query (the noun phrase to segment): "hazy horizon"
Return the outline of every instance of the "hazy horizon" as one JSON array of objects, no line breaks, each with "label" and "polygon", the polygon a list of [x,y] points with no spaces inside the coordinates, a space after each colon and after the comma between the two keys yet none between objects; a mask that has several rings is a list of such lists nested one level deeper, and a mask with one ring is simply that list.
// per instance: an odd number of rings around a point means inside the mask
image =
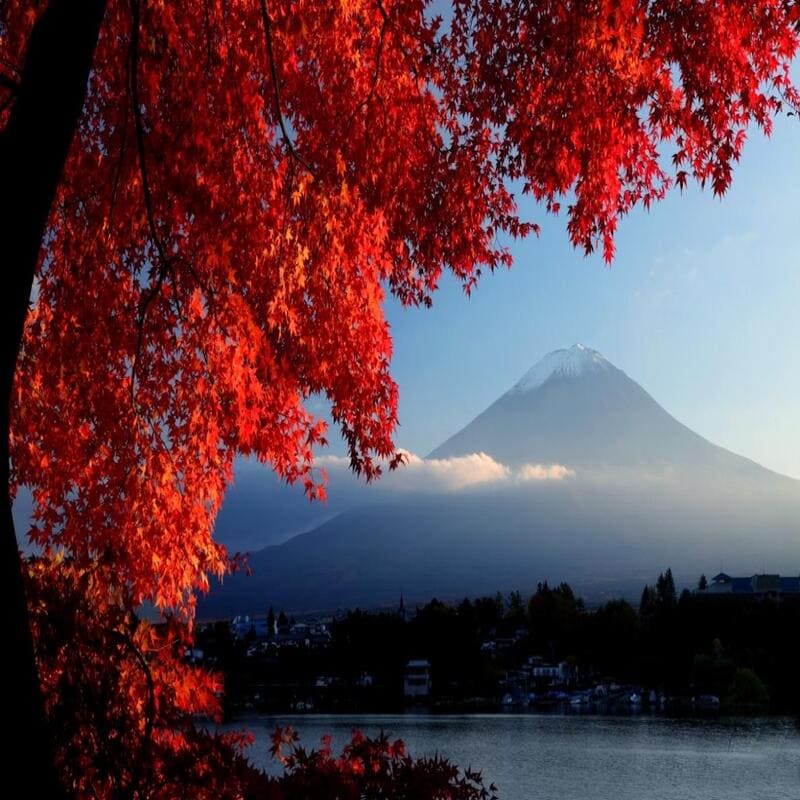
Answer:
[{"label": "hazy horizon", "polygon": [[[223,508],[217,529],[221,540],[236,550],[251,549],[253,577],[233,576],[201,603],[203,613],[213,616],[245,612],[256,600],[291,609],[386,605],[402,588],[409,598],[457,597],[520,589],[544,579],[589,587],[617,585],[670,566],[687,579],[691,570],[712,571],[720,560],[736,572],[752,574],[761,569],[790,575],[800,569],[800,544],[796,522],[800,515],[800,483],[713,444],[675,419],[632,378],[594,350],[576,347],[549,354],[517,383],[425,458],[409,453],[407,465],[368,488],[350,474],[345,456],[323,455],[320,464],[330,471],[330,502],[322,506],[301,505],[301,493],[277,486],[252,469],[245,471]],[[302,519],[308,532],[286,540],[279,527]]]}]

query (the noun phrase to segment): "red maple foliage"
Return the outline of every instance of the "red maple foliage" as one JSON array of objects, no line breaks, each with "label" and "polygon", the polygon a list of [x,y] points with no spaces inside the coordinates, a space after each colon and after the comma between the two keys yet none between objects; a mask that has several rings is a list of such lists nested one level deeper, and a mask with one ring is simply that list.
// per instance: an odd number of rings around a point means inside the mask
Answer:
[{"label": "red maple foliage", "polygon": [[494,784],[485,787],[481,773],[468,769],[462,771],[440,756],[411,759],[402,740],[391,740],[384,732],[372,739],[355,730],[339,756],[334,754],[330,737],[326,736],[318,750],[306,750],[299,745],[297,732],[289,727],[275,729],[271,752],[284,766],[285,773],[281,781],[263,782],[251,795],[253,799],[274,797],[278,800],[301,800],[312,797],[321,800],[380,798],[387,800],[415,800],[419,798],[441,798],[445,800],[498,800]]},{"label": "red maple foliage", "polygon": [[[382,461],[396,467],[397,388],[390,375],[392,341],[382,306],[388,291],[408,305],[429,304],[444,269],[454,273],[469,293],[482,272],[512,263],[505,241],[539,231],[534,222],[520,218],[512,190],[530,194],[550,213],[567,204],[567,229],[574,244],[612,259],[617,221],[638,204],[649,205],[692,178],[723,194],[752,123],[767,132],[782,105],[800,105],[788,71],[798,47],[799,6],[792,0],[603,0],[520,4],[501,0],[455,0],[447,20],[435,15],[425,0],[211,0],[187,5],[151,0],[107,0],[83,107],[46,222],[11,400],[11,484],[30,486],[36,505],[30,538],[44,553],[29,569],[39,664],[52,716],[69,707],[85,762],[63,743],[59,758],[70,787],[114,797],[114,785],[162,779],[192,739],[178,730],[197,711],[213,711],[210,677],[181,664],[178,642],[190,634],[196,593],[231,565],[227,552],[211,537],[236,456],[254,456],[313,497],[324,497],[324,476],[314,468],[314,451],[325,442],[326,426],[306,406],[311,395],[324,395],[349,447],[352,468],[370,480],[379,475]],[[0,13],[0,130],[11,126],[23,91],[28,46],[57,0],[39,4],[9,0]],[[47,644],[55,621],[86,629],[85,658]],[[139,732],[149,758],[117,752],[103,725]],[[135,621],[132,611],[148,600],[172,620],[164,632]],[[110,699],[106,715],[87,713],[82,692],[105,692]],[[103,748],[110,749],[103,775],[89,765]],[[61,595],[75,599],[56,612]]]},{"label": "red maple foliage", "polygon": [[82,569],[70,558],[59,556],[29,560],[28,581],[31,617],[47,711],[56,740],[56,766],[71,795],[98,798],[146,797],[153,798],[184,797],[210,798],[237,797],[241,788],[237,778],[243,767],[239,753],[250,741],[249,735],[210,735],[197,720],[219,721],[220,682],[213,674],[191,667],[183,657],[190,640],[186,626],[171,618],[155,626],[137,617],[124,587],[101,561]]}]

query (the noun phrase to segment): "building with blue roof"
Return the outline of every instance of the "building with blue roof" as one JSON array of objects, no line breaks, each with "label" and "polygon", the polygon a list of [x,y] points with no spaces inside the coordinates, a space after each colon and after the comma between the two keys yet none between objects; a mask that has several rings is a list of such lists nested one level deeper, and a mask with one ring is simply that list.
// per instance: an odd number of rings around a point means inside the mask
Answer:
[{"label": "building with blue roof", "polygon": [[800,595],[800,575],[785,577],[775,574],[756,574],[749,577],[735,577],[721,572],[712,578],[706,589],[698,590],[698,594],[717,595],[731,595],[763,597],[774,597]]}]

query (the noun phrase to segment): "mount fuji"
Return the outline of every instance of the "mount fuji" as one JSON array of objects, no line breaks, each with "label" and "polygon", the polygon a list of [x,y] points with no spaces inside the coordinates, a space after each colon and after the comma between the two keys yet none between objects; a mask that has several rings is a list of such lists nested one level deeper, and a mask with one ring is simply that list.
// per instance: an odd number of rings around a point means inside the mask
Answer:
[{"label": "mount fuji", "polygon": [[385,494],[382,501],[353,506],[308,532],[251,554],[252,578],[235,574],[201,603],[201,612],[210,616],[281,607],[298,611],[359,605],[374,606],[394,603],[401,590],[411,602],[513,590],[529,591],[541,580],[569,580],[590,599],[635,589],[669,564],[689,582],[724,563],[726,570],[750,573],[765,568],[790,574],[800,571],[800,484],[707,441],[672,417],[639,385],[593,349],[578,345],[546,355],[500,398],[427,456],[431,466],[463,463],[476,454],[495,462],[503,479],[454,491],[398,492]]},{"label": "mount fuji", "polygon": [[514,465],[527,462],[566,464],[584,477],[609,476],[611,470],[625,470],[656,477],[688,472],[704,474],[707,478],[790,481],[748,460],[712,444],[673,418],[640,386],[596,351],[578,344],[548,354],[523,376],[520,381],[459,432],[433,451],[429,458],[446,458],[474,452],[485,452],[501,462]]}]

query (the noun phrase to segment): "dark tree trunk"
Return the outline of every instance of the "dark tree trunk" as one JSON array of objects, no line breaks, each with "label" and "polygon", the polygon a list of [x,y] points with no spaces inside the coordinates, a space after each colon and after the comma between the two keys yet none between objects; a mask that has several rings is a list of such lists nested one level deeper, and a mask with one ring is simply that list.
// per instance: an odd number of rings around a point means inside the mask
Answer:
[{"label": "dark tree trunk", "polygon": [[45,226],[84,101],[89,74],[106,0],[51,0],[31,35],[23,71],[7,124],[0,136],[0,291],[1,302],[0,423],[0,477],[6,493],[3,501],[0,564],[1,607],[6,617],[4,666],[7,672],[4,728],[10,733],[4,751],[9,776],[19,776],[26,797],[55,798],[66,796],[56,774],[34,658],[27,607],[9,494],[9,444],[11,391],[35,270]]}]

